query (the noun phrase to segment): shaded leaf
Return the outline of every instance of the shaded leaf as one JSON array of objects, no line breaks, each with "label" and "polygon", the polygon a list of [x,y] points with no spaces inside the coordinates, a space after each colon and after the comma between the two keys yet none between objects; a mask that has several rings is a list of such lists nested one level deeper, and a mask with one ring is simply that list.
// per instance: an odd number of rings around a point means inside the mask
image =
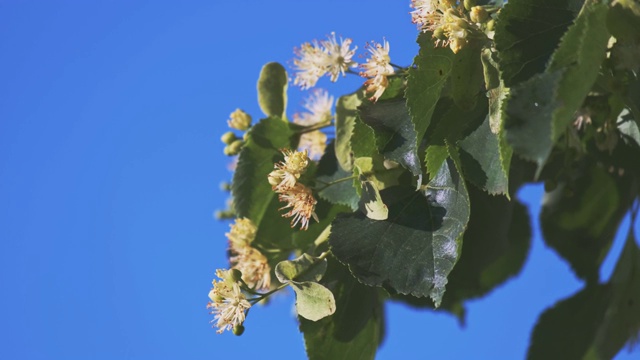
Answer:
[{"label": "shaded leaf", "polygon": [[637,342],[640,329],[640,253],[633,234],[633,229],[630,229],[627,241],[610,281],[605,284],[590,285],[570,298],[561,301],[542,314],[532,334],[528,355],[528,359],[611,359],[628,343]]},{"label": "shaded leaf", "polygon": [[497,19],[494,39],[504,83],[508,88],[531,77],[536,74],[543,72],[549,59],[559,43],[561,38],[575,17],[580,5],[580,1],[564,0],[510,0],[500,12]]},{"label": "shaded leaf", "polygon": [[329,256],[329,266],[326,274],[321,283],[330,289],[335,296],[337,309],[335,314],[315,322],[300,318],[300,329],[304,336],[307,355],[310,360],[333,360],[374,359],[383,331],[383,308],[376,289],[360,284],[356,279],[352,277],[347,268]]},{"label": "shaded leaf", "polygon": [[447,141],[453,144],[469,135],[482,124],[486,117],[488,104],[486,98],[476,102],[476,106],[472,109],[468,110],[464,110],[458,107],[451,98],[443,97],[440,100],[433,114],[432,121],[426,136],[427,145],[444,145]]},{"label": "shaded leaf", "polygon": [[469,192],[471,207],[469,224],[464,234],[464,245],[460,259],[449,276],[449,282],[443,300],[442,307],[454,312],[467,300],[480,297],[485,295],[512,277],[516,276],[522,269],[530,246],[532,232],[526,207],[516,201],[510,201],[503,197],[492,196],[480,190],[470,187]]},{"label": "shaded leaf", "polygon": [[272,62],[263,66],[257,85],[259,106],[266,116],[285,118],[285,114],[287,98],[287,89],[288,77],[285,69],[280,63]]},{"label": "shaded leaf", "polygon": [[464,110],[469,110],[474,108],[480,93],[483,89],[483,70],[481,58],[481,48],[474,46],[466,46],[453,56],[453,68],[450,76],[451,84],[451,96],[458,107]]},{"label": "shaded leaf", "polygon": [[333,182],[352,177],[352,172],[344,170],[338,163],[335,152],[334,145],[330,143],[327,148],[319,163],[316,174],[317,186],[322,189],[317,193],[320,197],[332,203],[348,206],[355,210],[358,206],[359,197],[357,192],[353,185],[353,181],[341,181],[329,186],[324,185]]},{"label": "shaded leaf", "polygon": [[393,160],[412,172],[415,177],[422,173],[420,161],[417,155],[417,144],[414,140],[416,137],[414,126],[408,113],[404,99],[392,99],[394,100],[378,101],[377,103],[365,102],[359,107],[361,120],[373,129],[375,134],[376,142],[379,153],[387,159]]},{"label": "shaded leaf", "polygon": [[402,294],[409,294],[419,297],[430,296],[437,306],[441,301],[448,275],[458,258],[461,244],[458,240],[465,228],[469,215],[469,204],[467,192],[453,162],[447,161],[424,191],[416,191],[412,187],[404,186],[391,187],[381,191],[382,199],[389,209],[389,218],[383,222],[370,219],[360,212],[338,215],[333,223],[329,242],[337,259],[348,265],[352,273],[363,283],[370,286],[384,286]]},{"label": "shaded leaf", "polygon": [[599,279],[599,269],[607,254],[619,225],[624,215],[631,204],[632,185],[627,177],[617,179],[595,164],[587,164],[585,169],[577,169],[575,181],[561,181],[553,191],[545,194],[542,209],[540,216],[542,232],[546,243],[557,251],[560,256],[567,260],[578,277],[582,278],[592,283],[597,283]]},{"label": "shaded leaf", "polygon": [[367,218],[375,220],[386,220],[388,217],[388,207],[384,204],[377,186],[374,182],[368,180],[366,176],[360,174],[359,179],[360,183],[361,181],[362,191],[361,199],[359,203],[359,209]]}]

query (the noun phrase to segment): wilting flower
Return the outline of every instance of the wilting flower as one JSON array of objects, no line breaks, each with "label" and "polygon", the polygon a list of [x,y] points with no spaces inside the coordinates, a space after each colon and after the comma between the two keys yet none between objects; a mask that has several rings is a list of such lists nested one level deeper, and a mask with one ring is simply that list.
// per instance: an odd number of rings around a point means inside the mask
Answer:
[{"label": "wilting flower", "polygon": [[220,280],[212,280],[213,287],[209,294],[210,301],[207,307],[211,309],[211,313],[215,315],[213,322],[216,322],[215,326],[219,328],[216,332],[221,333],[225,330],[231,330],[236,326],[242,325],[245,320],[246,312],[251,306],[245,295],[243,294],[238,281],[234,281],[232,274],[229,270],[222,270],[220,269],[216,271],[216,275]]},{"label": "wilting flower", "polygon": [[306,169],[309,163],[308,153],[306,150],[301,152],[286,149],[281,151],[284,155],[284,161],[275,164],[275,170],[268,175],[268,179],[274,190],[278,191],[284,189],[294,186],[301,175]]},{"label": "wilting flower", "polygon": [[331,33],[327,40],[320,42],[315,40],[311,43],[303,43],[300,48],[294,49],[294,53],[298,58],[294,60],[294,65],[297,71],[294,81],[294,85],[299,85],[303,90],[315,86],[319,78],[327,74],[331,76],[331,81],[335,82],[341,73],[344,76],[348,68],[357,66],[356,62],[352,60],[354,54],[357,47],[350,49],[352,39],[344,39],[340,38],[340,43],[336,40],[335,33]]},{"label": "wilting flower", "polygon": [[248,246],[233,254],[230,258],[230,261],[233,269],[236,269],[242,272],[242,280],[250,287],[257,290],[267,290],[270,288],[271,274],[270,276],[271,270],[267,258],[258,250],[252,247]]},{"label": "wilting flower", "polygon": [[317,221],[319,221],[314,211],[317,202],[313,196],[311,189],[308,188],[302,184],[298,183],[292,187],[287,189],[279,194],[279,201],[288,203],[280,210],[290,208],[290,209],[287,213],[282,216],[287,217],[292,217],[291,226],[294,227],[299,223],[301,224],[301,229],[306,230],[308,227],[310,218],[312,217]]},{"label": "wilting flower", "polygon": [[230,128],[243,131],[248,129],[250,127],[252,120],[251,116],[242,110],[241,109],[237,109],[230,114],[230,118],[227,122]]}]

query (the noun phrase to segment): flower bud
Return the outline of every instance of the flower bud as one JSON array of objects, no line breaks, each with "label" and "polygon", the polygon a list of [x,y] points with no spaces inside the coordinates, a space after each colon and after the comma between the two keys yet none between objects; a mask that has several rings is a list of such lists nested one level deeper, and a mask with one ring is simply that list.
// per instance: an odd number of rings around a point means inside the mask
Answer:
[{"label": "flower bud", "polygon": [[435,29],[433,33],[433,37],[439,40],[443,40],[443,41],[447,39],[447,37],[444,32],[444,29],[441,27],[439,27]]},{"label": "flower bud", "polygon": [[470,10],[476,5],[476,1],[474,0],[464,0],[464,8],[469,11]]},{"label": "flower bud", "polygon": [[244,332],[245,329],[243,325],[237,325],[233,327],[233,334],[237,336],[241,336]]},{"label": "flower bud", "polygon": [[238,139],[234,133],[230,131],[228,132],[227,132],[221,136],[221,140],[224,144],[228,145],[232,143],[236,140]]},{"label": "flower bud", "polygon": [[492,31],[494,28],[495,24],[495,20],[493,18],[486,23],[486,27],[487,31]]},{"label": "flower bud", "polygon": [[488,13],[484,8],[479,6],[476,6],[471,9],[470,14],[470,18],[472,22],[477,23],[484,23],[489,18],[489,14]]},{"label": "flower bud", "polygon": [[250,127],[252,120],[251,116],[240,109],[236,109],[233,113],[230,114],[230,118],[227,122],[230,128],[243,131],[248,129]]},{"label": "flower bud", "polygon": [[243,144],[244,146],[244,141],[240,140],[235,140],[234,142],[229,145],[226,146],[224,150],[224,154],[228,156],[233,156],[238,154],[242,148]]}]

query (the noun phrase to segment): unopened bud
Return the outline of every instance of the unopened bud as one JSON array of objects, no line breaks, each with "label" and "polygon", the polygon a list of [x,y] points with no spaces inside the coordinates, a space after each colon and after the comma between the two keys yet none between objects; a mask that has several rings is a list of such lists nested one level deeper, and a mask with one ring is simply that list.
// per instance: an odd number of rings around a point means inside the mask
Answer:
[{"label": "unopened bud", "polygon": [[447,37],[442,27],[438,27],[440,28],[436,28],[433,33],[433,37],[439,40],[443,40],[443,41],[447,39]]},{"label": "unopened bud", "polygon": [[245,112],[240,109],[236,109],[233,113],[230,114],[230,118],[227,122],[229,127],[238,130],[242,130],[242,131],[246,130],[250,127],[252,120],[251,116]]},{"label": "unopened bud", "polygon": [[237,336],[241,336],[244,332],[245,329],[243,325],[237,325],[233,327],[233,334]]},{"label": "unopened bud", "polygon": [[235,140],[234,142],[229,145],[226,146],[224,150],[224,154],[228,156],[233,156],[238,154],[242,148],[243,144],[244,146],[244,141],[240,140]]},{"label": "unopened bud", "polygon": [[464,0],[464,8],[469,11],[470,10],[476,5],[476,1],[474,0]]},{"label": "unopened bud", "polygon": [[221,136],[221,140],[223,143],[228,145],[232,143],[236,140],[238,139],[234,133],[230,131],[228,132],[227,132]]},{"label": "unopened bud", "polygon": [[489,18],[489,14],[483,7],[477,6],[472,7],[470,13],[470,18],[472,22],[477,23],[484,23]]}]

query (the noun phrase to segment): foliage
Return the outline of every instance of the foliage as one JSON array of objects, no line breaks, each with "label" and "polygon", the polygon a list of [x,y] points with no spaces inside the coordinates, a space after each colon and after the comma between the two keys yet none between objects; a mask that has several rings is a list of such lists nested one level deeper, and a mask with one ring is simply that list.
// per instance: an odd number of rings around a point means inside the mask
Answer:
[{"label": "foliage", "polygon": [[[224,213],[237,219],[229,234],[231,270],[223,281],[215,282],[210,301],[219,325],[241,333],[247,307],[288,286],[294,289],[301,330],[310,359],[373,358],[384,333],[383,301],[392,300],[452,313],[464,321],[465,302],[487,294],[520,272],[527,257],[532,231],[527,210],[514,196],[525,183],[544,182],[546,192],[540,217],[544,241],[560,255],[585,284],[582,290],[545,311],[533,331],[528,358],[609,358],[640,336],[640,251],[632,230],[611,279],[604,281],[597,276],[624,215],[637,216],[640,191],[640,9],[635,1],[526,0],[494,1],[412,1],[412,20],[421,29],[417,39],[420,49],[412,64],[404,68],[391,63],[388,42],[368,44],[369,58],[360,67],[364,86],[338,98],[333,116],[333,97],[319,93],[304,106],[310,112],[286,116],[288,75],[283,66],[272,62],[263,67],[257,84],[259,104],[266,117],[249,128],[242,138],[228,135],[227,153],[240,154],[231,186],[232,204]],[[294,83],[309,89],[326,74],[334,82],[357,66],[350,39],[337,39],[333,33],[327,40],[303,44],[296,52]],[[266,288],[259,288],[248,280],[259,278]],[[237,317],[224,315],[232,307]],[[324,130],[333,127],[333,139]]]}]

